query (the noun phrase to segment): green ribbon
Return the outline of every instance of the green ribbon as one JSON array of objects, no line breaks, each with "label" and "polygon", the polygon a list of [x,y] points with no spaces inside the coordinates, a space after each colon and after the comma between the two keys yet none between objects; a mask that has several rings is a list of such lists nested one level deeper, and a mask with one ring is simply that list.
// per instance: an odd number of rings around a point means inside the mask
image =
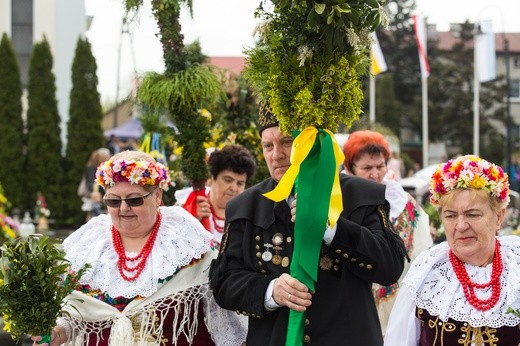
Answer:
[{"label": "green ribbon", "polygon": [[[296,186],[297,202],[297,216],[295,221],[294,240],[294,247],[290,269],[291,275],[307,286],[313,292],[317,279],[319,258],[321,246],[327,222],[332,189],[335,177],[338,174],[331,133],[318,128],[318,134],[309,153],[301,165]],[[286,341],[286,346],[302,345],[304,328],[305,312],[290,310]]]},{"label": "green ribbon", "polygon": [[46,344],[50,345],[51,341],[51,334],[47,334],[49,335],[42,335],[41,337],[41,341],[38,341],[37,344]]}]

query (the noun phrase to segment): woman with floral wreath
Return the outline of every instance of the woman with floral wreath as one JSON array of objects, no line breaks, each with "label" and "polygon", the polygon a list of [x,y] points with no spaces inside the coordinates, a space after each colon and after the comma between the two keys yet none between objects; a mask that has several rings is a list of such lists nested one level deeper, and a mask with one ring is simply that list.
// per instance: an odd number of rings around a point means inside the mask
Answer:
[{"label": "woman with floral wreath", "polygon": [[[95,217],[68,237],[63,244],[67,258],[71,263],[71,270],[76,271],[88,262],[92,268],[82,277],[76,290],[68,297],[65,311],[52,332],[50,345],[173,345],[241,345],[245,339],[245,331],[236,318],[236,313],[218,308],[208,287],[209,264],[216,255],[214,241],[197,220],[181,207],[162,207],[162,193],[170,184],[168,170],[149,155],[138,151],[125,151],[115,155],[97,168],[96,180],[105,190],[104,200],[109,214]],[[38,341],[40,336],[33,336],[33,340]]]},{"label": "woman with floral wreath", "polygon": [[254,158],[247,148],[239,145],[226,145],[222,149],[218,149],[212,152],[209,157],[208,162],[211,177],[208,182],[205,195],[196,197],[194,208],[189,207],[185,197],[193,190],[191,189],[177,190],[176,195],[177,203],[182,205],[200,221],[207,220],[208,231],[212,233],[216,242],[220,244],[224,230],[225,216],[225,209],[228,202],[233,198],[243,192],[249,179],[254,175],[256,167],[256,163]]},{"label": "woman with floral wreath", "polygon": [[438,208],[448,241],[437,245],[419,255],[413,263],[403,282],[391,314],[385,338],[385,346],[419,346],[456,345],[479,346],[487,345],[506,346],[516,346],[520,344],[520,317],[508,312],[520,309],[520,238],[516,236],[497,236],[509,201],[509,188],[508,177],[500,167],[476,156],[467,155],[453,159],[439,166],[432,177],[430,185],[430,201]]}]

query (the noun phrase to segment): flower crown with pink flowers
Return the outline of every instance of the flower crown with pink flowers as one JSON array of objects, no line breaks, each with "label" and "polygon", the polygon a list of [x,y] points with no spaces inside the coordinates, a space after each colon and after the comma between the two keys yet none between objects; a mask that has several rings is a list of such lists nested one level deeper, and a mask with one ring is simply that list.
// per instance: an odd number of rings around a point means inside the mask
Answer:
[{"label": "flower crown with pink flowers", "polygon": [[500,166],[491,163],[476,156],[463,156],[439,165],[432,177],[430,183],[430,200],[433,205],[438,205],[441,197],[448,192],[455,189],[482,189],[501,202],[509,202],[509,187],[508,176]]},{"label": "flower crown with pink flowers", "polygon": [[143,160],[109,160],[104,162],[97,168],[96,175],[96,180],[99,185],[105,188],[107,187],[111,187],[117,182],[129,182],[132,184],[158,186],[164,190],[166,190],[171,183],[168,171],[166,167],[160,163]]}]

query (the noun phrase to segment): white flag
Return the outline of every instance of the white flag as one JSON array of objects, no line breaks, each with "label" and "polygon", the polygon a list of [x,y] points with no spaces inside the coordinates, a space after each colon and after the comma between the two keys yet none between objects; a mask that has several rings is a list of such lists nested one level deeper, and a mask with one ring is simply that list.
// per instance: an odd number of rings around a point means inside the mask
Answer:
[{"label": "white flag", "polygon": [[477,33],[475,37],[475,42],[476,66],[480,82],[484,82],[492,80],[496,78],[496,61],[495,38],[492,27],[492,20],[486,20],[477,23]]},{"label": "white flag", "polygon": [[383,72],[387,71],[387,65],[376,35],[374,31],[371,34],[372,41],[371,50],[371,74],[375,76]]}]

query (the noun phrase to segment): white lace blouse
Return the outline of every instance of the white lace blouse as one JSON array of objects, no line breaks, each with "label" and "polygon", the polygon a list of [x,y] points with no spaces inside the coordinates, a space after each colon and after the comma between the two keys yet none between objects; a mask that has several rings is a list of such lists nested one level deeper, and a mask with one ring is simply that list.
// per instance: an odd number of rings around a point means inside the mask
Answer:
[{"label": "white lace blouse", "polygon": [[[501,284],[501,293],[497,304],[489,310],[479,311],[469,304],[449,260],[449,247],[446,241],[437,245],[419,255],[414,261],[403,282],[391,314],[385,338],[385,345],[394,346],[417,346],[420,336],[420,323],[415,314],[416,308],[426,309],[431,316],[438,316],[444,323],[450,318],[456,321],[469,323],[473,327],[487,326],[494,328],[505,326],[516,326],[520,324],[520,318],[506,312],[509,307],[516,310],[520,309],[520,236],[505,236],[498,238],[500,243],[503,263],[503,270],[500,278]],[[466,269],[471,280],[478,283],[488,283],[491,277],[492,264],[482,267],[465,264]],[[491,294],[491,288],[476,290],[476,295],[481,299],[489,298]]]},{"label": "white lace blouse", "polygon": [[[119,274],[117,265],[118,259],[112,244],[111,228],[112,224],[110,216],[101,215],[92,219],[67,238],[63,244],[66,251],[66,257],[71,263],[71,269],[76,271],[86,263],[90,263],[91,269],[80,279],[80,284],[89,286],[93,290],[98,290],[112,297],[134,298],[138,296],[146,298],[134,300],[121,312],[109,305],[86,296],[80,296],[85,303],[80,305],[81,313],[75,317],[76,308],[69,311],[69,317],[59,318],[58,323],[66,328],[68,339],[89,338],[88,333],[98,335],[103,328],[111,327],[111,344],[120,345],[134,345],[134,340],[126,340],[134,334],[130,320],[136,315],[140,316],[140,330],[147,332],[141,335],[143,341],[152,333],[162,336],[162,324],[157,328],[151,328],[150,324],[155,321],[153,307],[168,299],[185,303],[171,306],[176,316],[183,319],[173,322],[174,335],[184,334],[193,338],[197,329],[197,319],[192,317],[190,313],[180,314],[181,307],[193,312],[200,302],[204,302],[205,321],[212,338],[216,345],[240,345],[245,341],[247,330],[244,319],[233,311],[224,310],[218,307],[208,286],[209,263],[215,255],[213,238],[193,216],[181,207],[159,207],[162,219],[154,246],[147,263],[137,280],[130,282],[124,280]],[[194,259],[200,259],[206,254],[205,258],[197,264],[186,267]],[[84,320],[99,327],[92,331],[92,326],[84,325]],[[174,276],[165,284],[162,280]],[[126,252],[130,256],[134,256],[138,253]],[[161,293],[161,299],[156,298]]]}]

